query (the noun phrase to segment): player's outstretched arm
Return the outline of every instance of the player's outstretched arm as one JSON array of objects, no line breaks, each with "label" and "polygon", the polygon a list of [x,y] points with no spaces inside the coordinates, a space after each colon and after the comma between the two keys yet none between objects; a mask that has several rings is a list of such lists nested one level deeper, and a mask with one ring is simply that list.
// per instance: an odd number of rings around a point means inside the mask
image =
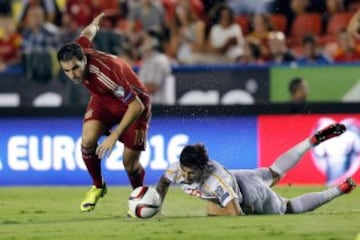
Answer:
[{"label": "player's outstretched arm", "polygon": [[81,36],[83,36],[87,38],[88,38],[91,42],[99,30],[99,24],[101,20],[104,16],[105,15],[104,13],[100,13],[97,17],[95,17],[91,23],[83,29],[83,30],[80,35]]},{"label": "player's outstretched arm", "polygon": [[162,200],[162,202],[164,201],[165,197],[171,182],[163,175],[159,180],[157,184],[157,185],[156,189],[160,196]]},{"label": "player's outstretched arm", "polygon": [[207,208],[207,214],[210,216],[233,216],[244,215],[242,210],[237,200],[238,199],[233,199],[223,208],[220,207],[214,203],[210,201],[208,201]]},{"label": "player's outstretched arm", "polygon": [[347,28],[347,32],[353,37],[360,39],[359,29],[360,25],[360,8],[352,17],[349,23]]}]

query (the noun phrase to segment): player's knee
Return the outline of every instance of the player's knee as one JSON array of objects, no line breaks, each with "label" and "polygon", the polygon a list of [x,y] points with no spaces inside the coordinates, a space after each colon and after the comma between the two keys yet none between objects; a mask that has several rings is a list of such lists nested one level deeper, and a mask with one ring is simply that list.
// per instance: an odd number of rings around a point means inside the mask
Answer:
[{"label": "player's knee", "polygon": [[290,201],[288,201],[286,205],[286,209],[285,213],[288,214],[293,214],[294,212],[293,208]]},{"label": "player's knee", "polygon": [[95,137],[91,137],[83,136],[82,139],[81,146],[85,148],[91,148],[97,145],[97,139]]},{"label": "player's knee", "polygon": [[279,173],[270,168],[269,169],[270,171],[273,179],[273,183],[270,185],[274,185],[280,180],[281,176]]},{"label": "player's knee", "polygon": [[98,140],[101,136],[102,135],[101,132],[94,130],[95,131],[91,131],[88,129],[84,129],[82,135],[82,146],[88,147],[89,148],[95,146],[97,144]]}]

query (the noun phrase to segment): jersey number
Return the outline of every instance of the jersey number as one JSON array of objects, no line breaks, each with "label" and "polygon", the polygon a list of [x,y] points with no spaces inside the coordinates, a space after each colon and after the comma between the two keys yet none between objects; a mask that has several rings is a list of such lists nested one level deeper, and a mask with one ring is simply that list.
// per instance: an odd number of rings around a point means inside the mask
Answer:
[{"label": "jersey number", "polygon": [[135,130],[135,134],[134,145],[136,146],[140,146],[144,145],[145,139],[145,131],[143,130]]}]

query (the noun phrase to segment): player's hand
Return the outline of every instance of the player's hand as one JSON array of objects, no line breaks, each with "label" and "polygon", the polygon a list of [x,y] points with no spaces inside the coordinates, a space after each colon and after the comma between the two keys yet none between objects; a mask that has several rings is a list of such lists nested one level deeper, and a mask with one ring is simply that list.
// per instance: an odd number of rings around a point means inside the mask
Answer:
[{"label": "player's hand", "polygon": [[105,13],[103,12],[101,13],[93,19],[92,24],[97,25],[95,26],[99,26],[99,24],[101,20],[105,15]]},{"label": "player's hand", "polygon": [[96,153],[100,159],[102,159],[107,153],[109,158],[111,153],[119,137],[116,133],[112,132],[108,137],[106,137],[104,141],[97,147],[96,152]]}]

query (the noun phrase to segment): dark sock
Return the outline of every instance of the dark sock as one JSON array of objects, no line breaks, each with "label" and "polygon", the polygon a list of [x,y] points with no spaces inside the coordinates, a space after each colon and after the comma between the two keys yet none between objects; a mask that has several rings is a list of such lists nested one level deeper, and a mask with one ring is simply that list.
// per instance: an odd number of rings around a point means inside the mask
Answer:
[{"label": "dark sock", "polygon": [[131,173],[127,172],[128,176],[129,179],[133,189],[134,189],[140,186],[143,186],[144,182],[145,171],[143,167],[141,165],[140,168],[136,169],[135,171]]},{"label": "dark sock", "polygon": [[82,156],[84,162],[92,179],[94,185],[98,188],[102,188],[103,185],[103,181],[101,171],[101,161],[98,157],[95,152],[96,151],[96,147],[90,148],[86,148],[82,146],[81,148]]}]

